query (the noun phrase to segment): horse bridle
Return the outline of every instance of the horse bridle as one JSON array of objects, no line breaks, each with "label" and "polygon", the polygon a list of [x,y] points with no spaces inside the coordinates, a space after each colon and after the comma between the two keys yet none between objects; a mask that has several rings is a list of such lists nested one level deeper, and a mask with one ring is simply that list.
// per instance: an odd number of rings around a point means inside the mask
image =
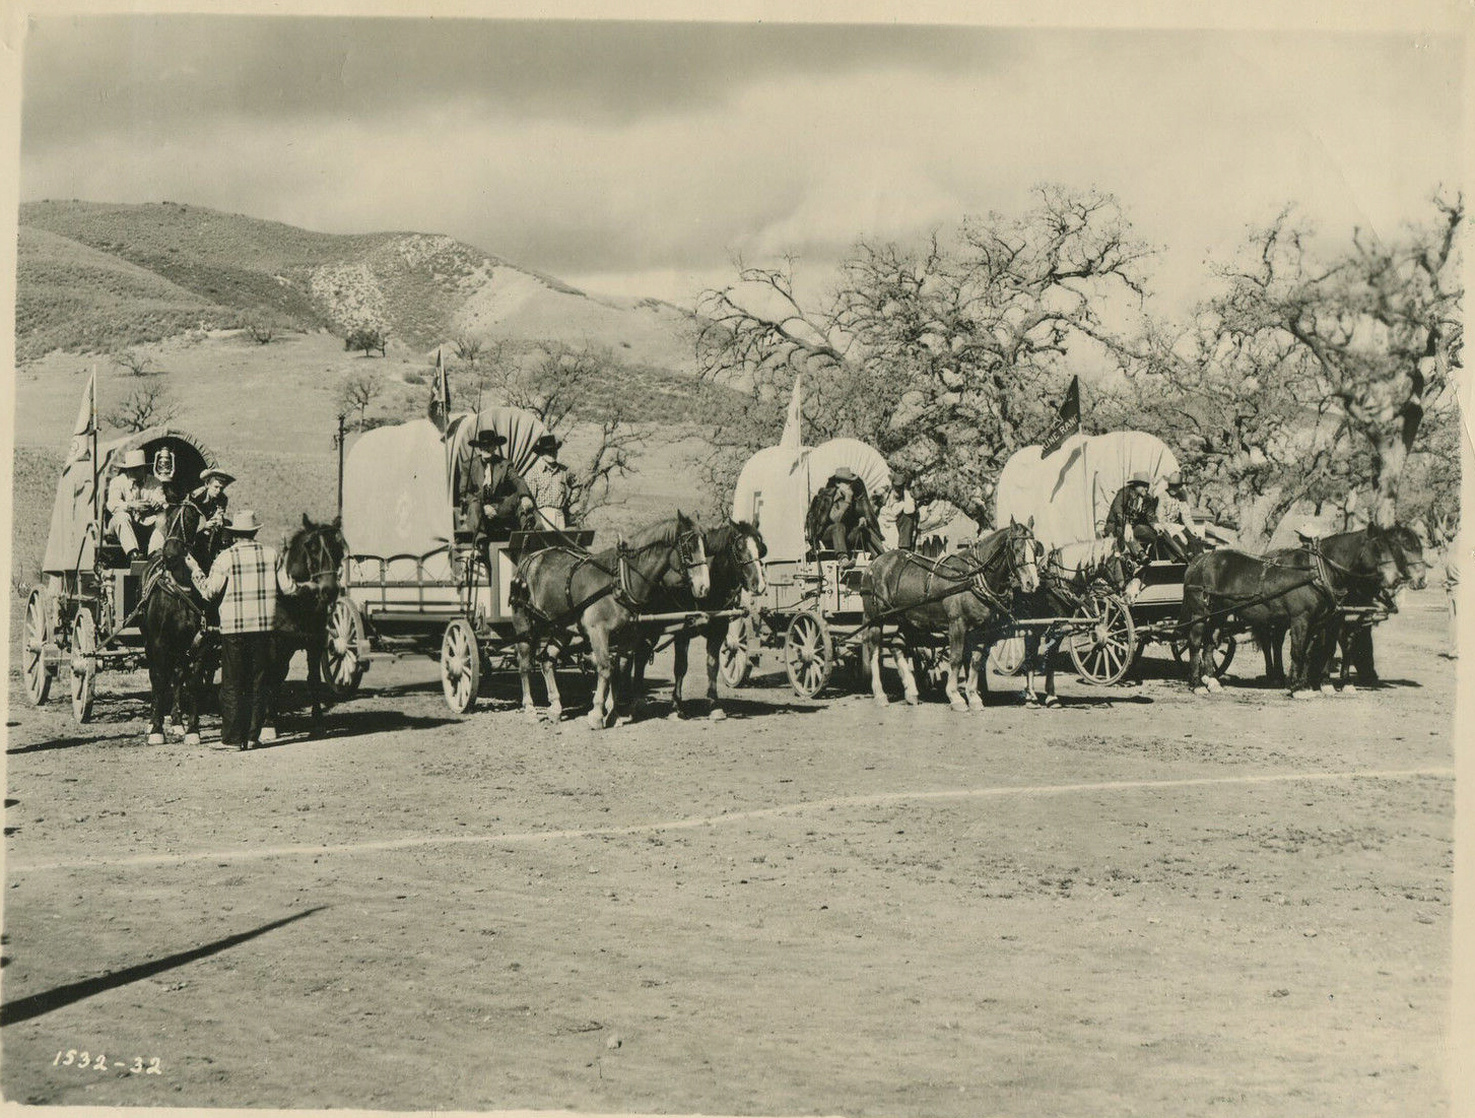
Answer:
[{"label": "horse bridle", "polygon": [[313,583],[314,593],[320,598],[324,597],[327,592],[323,582],[330,577],[336,579],[338,575],[337,565],[333,560],[333,554],[323,532],[315,532],[310,543],[316,546],[320,560],[325,561],[328,565],[312,572],[305,581]]},{"label": "horse bridle", "polygon": [[[729,556],[735,568],[742,572],[746,572],[756,567],[761,574],[763,568],[762,557],[748,557],[748,550],[745,544],[751,537],[735,527],[728,542],[728,548]],[[755,578],[751,580],[755,585],[759,580]]]},{"label": "horse bridle", "polygon": [[[691,571],[709,566],[700,529],[694,526],[690,529],[677,535],[674,548],[678,561],[677,565],[689,589],[691,586]],[[630,601],[634,601],[628,585],[628,575],[631,569],[627,559],[632,555],[642,554],[654,548],[666,545],[672,541],[658,539],[633,548],[621,541],[617,545],[618,567],[618,579],[621,593]],[[648,584],[655,580],[636,569],[636,573]],[[697,558],[700,547],[701,557]]]}]

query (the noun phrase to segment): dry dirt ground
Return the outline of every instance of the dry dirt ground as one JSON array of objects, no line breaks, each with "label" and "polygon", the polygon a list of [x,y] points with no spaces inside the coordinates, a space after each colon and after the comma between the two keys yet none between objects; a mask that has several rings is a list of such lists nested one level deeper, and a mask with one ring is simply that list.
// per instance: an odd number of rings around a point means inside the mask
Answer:
[{"label": "dry dirt ground", "polygon": [[450,715],[429,662],[376,663],[360,695],[328,712],[324,735],[306,739],[296,718],[280,745],[246,754],[143,744],[141,677],[105,678],[94,722],[78,727],[61,701],[30,710],[12,678],[7,758],[3,1091],[6,1099],[37,1103],[408,1108],[564,1107],[584,1110],[953,1115],[1444,1115],[1451,921],[1454,683],[1440,594],[1416,593],[1378,633],[1383,689],[1296,703],[1252,683],[1254,654],[1242,653],[1225,694],[1200,701],[1167,677],[1104,692],[1063,679],[1064,710],[1027,710],[1000,693],[983,715],[955,715],[938,703],[880,711],[853,694],[799,702],[775,676],[741,692],[724,723],[666,721],[661,696],[648,720],[617,731],[527,725],[507,708],[516,684],[502,679],[468,718]]}]

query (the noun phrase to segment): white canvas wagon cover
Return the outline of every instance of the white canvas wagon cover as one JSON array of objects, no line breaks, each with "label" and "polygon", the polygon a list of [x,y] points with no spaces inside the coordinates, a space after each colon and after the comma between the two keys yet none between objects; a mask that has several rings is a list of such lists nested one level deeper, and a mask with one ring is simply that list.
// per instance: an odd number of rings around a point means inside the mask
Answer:
[{"label": "white canvas wagon cover", "polygon": [[890,487],[890,471],[879,451],[853,438],[838,438],[813,448],[769,447],[756,452],[742,468],[734,490],[733,517],[753,523],[764,537],[770,560],[791,561],[803,559],[806,552],[805,521],[812,498],[839,466],[847,466],[859,476],[878,505]]},{"label": "white canvas wagon cover", "polygon": [[[67,465],[58,484],[42,567],[44,573],[57,574],[93,568],[95,543],[91,530],[94,512],[92,500],[93,472],[91,461],[84,457]],[[141,448],[151,453],[160,446],[168,445],[176,456],[178,477],[197,476],[199,470],[218,466],[213,452],[192,434],[175,428],[156,426],[98,445],[98,482],[104,494],[114,466],[124,451]]]},{"label": "white canvas wagon cover", "polygon": [[1051,548],[1096,536],[1115,496],[1135,472],[1146,472],[1155,481],[1180,468],[1172,452],[1160,439],[1146,432],[1126,431],[1093,436],[1080,434],[1071,437],[1053,454],[1042,460],[1039,445],[1022,448],[1009,459],[999,477],[995,503],[995,525],[1006,525],[1012,517],[1021,521],[1035,517],[1034,535]]},{"label": "white canvas wagon cover", "polygon": [[344,469],[343,530],[350,554],[389,557],[399,555],[423,556],[446,546],[453,536],[456,511],[472,457],[471,440],[479,430],[494,430],[508,440],[502,451],[520,474],[536,467],[532,446],[548,430],[535,415],[517,408],[501,407],[454,416],[444,436],[428,418],[366,431],[348,452]]}]

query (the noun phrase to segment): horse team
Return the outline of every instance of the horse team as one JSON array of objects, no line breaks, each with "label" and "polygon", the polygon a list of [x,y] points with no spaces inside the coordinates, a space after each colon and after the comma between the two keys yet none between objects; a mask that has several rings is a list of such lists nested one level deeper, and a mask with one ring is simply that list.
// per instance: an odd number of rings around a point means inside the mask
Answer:
[{"label": "horse team", "polygon": [[[766,588],[763,539],[751,524],[731,520],[710,531],[679,511],[608,549],[595,553],[571,546],[548,547],[520,557],[511,596],[524,713],[538,718],[530,679],[540,665],[552,721],[563,713],[555,669],[564,651],[581,636],[597,678],[587,722],[593,728],[627,722],[661,630],[645,621],[652,615],[688,614],[692,620],[675,632],[674,718],[687,712],[683,689],[690,642],[700,636],[707,646],[707,697],[713,718],[723,717],[717,691],[718,660],[732,610],[761,601]],[[1425,563],[1418,535],[1406,528],[1371,526],[1307,546],[1258,556],[1224,547],[1196,556],[1186,570],[1180,627],[1189,651],[1188,684],[1197,694],[1219,689],[1206,669],[1205,651],[1224,635],[1251,630],[1265,651],[1267,676],[1276,677],[1283,638],[1290,636],[1291,666],[1285,684],[1293,696],[1321,686],[1337,642],[1343,643],[1343,684],[1359,628],[1343,624],[1344,606],[1368,604],[1404,585],[1425,586]],[[1058,613],[1064,579],[1125,581],[1132,573],[1121,554],[1102,556],[1090,568],[1063,567],[1060,550],[1047,556],[1030,522],[1007,525],[948,555],[933,557],[900,548],[883,552],[863,570],[860,587],[866,617],[862,661],[878,704],[887,702],[881,679],[882,649],[893,647],[907,703],[916,704],[919,692],[911,650],[923,644],[946,644],[945,694],[954,711],[981,710],[988,683],[982,665],[987,630],[1017,619]],[[162,734],[166,712],[184,713],[191,741],[199,740],[199,695],[215,666],[203,638],[207,618],[188,594],[187,548],[202,538],[184,512],[172,517],[143,621],[152,687],[151,735]],[[306,650],[308,691],[315,725],[322,717],[320,662],[328,611],[337,595],[346,546],[338,523],[316,524],[307,517],[283,547],[282,563],[304,592],[279,597],[273,638],[273,684],[280,685],[294,651]],[[1026,629],[1026,702],[1036,703],[1035,673],[1044,668],[1046,706],[1056,706],[1050,654],[1060,642]],[[195,554],[194,561],[207,568],[214,555]],[[888,647],[886,626],[900,638]]]}]

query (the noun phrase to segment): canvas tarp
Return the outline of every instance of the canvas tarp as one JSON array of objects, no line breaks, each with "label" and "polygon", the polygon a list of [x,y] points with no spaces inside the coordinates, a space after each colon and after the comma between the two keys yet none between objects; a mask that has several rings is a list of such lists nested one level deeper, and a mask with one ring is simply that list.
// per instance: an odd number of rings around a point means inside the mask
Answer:
[{"label": "canvas tarp", "polygon": [[1179,468],[1176,458],[1161,440],[1145,432],[1124,431],[1098,435],[1073,434],[1055,453],[1042,460],[1039,446],[1024,447],[1010,458],[1000,475],[995,500],[995,526],[1006,525],[1012,517],[1022,522],[1035,517],[1034,535],[1049,547],[1096,537],[1116,494],[1136,471],[1148,473],[1156,482]]},{"label": "canvas tarp", "polygon": [[884,498],[891,482],[889,468],[879,452],[858,440],[842,437],[813,448],[768,447],[755,453],[742,468],[734,490],[733,517],[753,523],[764,537],[770,560],[789,561],[802,559],[806,553],[805,522],[812,496],[823,486],[836,469],[844,465],[855,471],[877,503]]},{"label": "canvas tarp", "polygon": [[[95,554],[92,530],[94,511],[92,497],[93,469],[90,457],[69,463],[58,484],[42,568],[45,573],[55,574],[93,568]],[[159,426],[98,444],[98,480],[103,499],[115,464],[126,450],[142,448],[151,456],[161,446],[168,445],[176,457],[176,476],[182,485],[192,482],[200,470],[218,465],[214,454],[192,434],[173,428]]]},{"label": "canvas tarp", "polygon": [[351,554],[385,557],[408,554],[419,556],[445,546],[452,536],[453,526],[446,446],[436,425],[426,419],[367,431],[351,448],[346,458],[343,488],[343,533]]}]

